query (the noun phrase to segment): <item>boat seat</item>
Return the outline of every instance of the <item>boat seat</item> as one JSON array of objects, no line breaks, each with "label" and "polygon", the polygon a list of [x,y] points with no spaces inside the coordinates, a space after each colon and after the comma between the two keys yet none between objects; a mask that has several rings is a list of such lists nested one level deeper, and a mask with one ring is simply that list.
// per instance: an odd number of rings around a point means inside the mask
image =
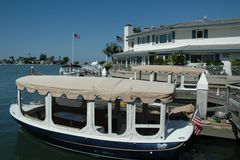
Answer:
[{"label": "boat seat", "polygon": [[95,126],[95,128],[98,132],[103,133],[105,132],[104,126]]},{"label": "boat seat", "polygon": [[59,111],[61,112],[57,112],[53,114],[55,117],[62,118],[67,120],[79,122],[83,123],[86,122],[86,115],[79,114],[67,112]]}]

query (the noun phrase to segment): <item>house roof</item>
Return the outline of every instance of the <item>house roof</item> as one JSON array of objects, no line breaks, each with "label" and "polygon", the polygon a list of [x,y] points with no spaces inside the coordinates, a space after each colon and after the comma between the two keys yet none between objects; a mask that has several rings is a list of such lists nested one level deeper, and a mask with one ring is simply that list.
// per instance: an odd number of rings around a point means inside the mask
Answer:
[{"label": "house roof", "polygon": [[123,79],[117,78],[95,77],[85,77],[63,76],[26,76],[20,78],[16,80],[17,89],[22,90],[27,89],[27,91],[32,93],[36,91],[42,95],[47,95],[47,93],[51,93],[55,97],[60,97],[64,95],[71,99],[77,99],[78,96],[82,96],[86,100],[95,100],[96,97],[99,96],[104,100],[109,101],[113,101],[120,96],[124,101],[129,102],[133,102],[136,98],[140,98],[143,103],[152,103],[157,99],[164,103],[168,103],[172,101],[175,90],[174,84],[165,83],[161,82],[153,82],[137,80]]},{"label": "house roof", "polygon": [[209,28],[214,27],[228,26],[232,26],[236,25],[240,26],[240,18],[230,18],[232,19],[214,20],[197,20],[186,22],[177,23],[172,25],[162,25],[158,27],[154,27],[153,29],[149,29],[149,30],[138,33],[136,33],[127,37],[128,38],[134,37],[137,36],[144,34],[146,34],[158,31],[162,31],[173,30],[179,29],[196,28],[205,27]]},{"label": "house roof", "polygon": [[150,50],[138,51],[129,51],[116,54],[112,55],[114,57],[131,56],[136,55],[134,56],[140,55],[159,54],[170,54],[179,52],[186,53],[192,53],[196,52],[205,53],[222,53],[226,52],[229,53],[236,52],[240,52],[240,44],[219,44],[217,45],[187,45],[173,48],[161,49]]}]

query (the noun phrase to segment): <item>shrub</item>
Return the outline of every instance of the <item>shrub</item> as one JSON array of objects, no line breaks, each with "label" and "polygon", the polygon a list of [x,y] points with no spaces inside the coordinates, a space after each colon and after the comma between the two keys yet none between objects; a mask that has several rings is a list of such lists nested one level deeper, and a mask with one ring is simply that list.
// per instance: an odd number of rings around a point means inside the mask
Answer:
[{"label": "shrub", "polygon": [[207,60],[206,68],[211,75],[226,75],[226,73],[224,69],[223,68],[223,63],[219,60],[209,60],[208,62]]},{"label": "shrub", "polygon": [[108,71],[112,68],[112,64],[110,63],[106,63],[105,65],[104,63],[104,68]]},{"label": "shrub", "polygon": [[233,61],[232,60],[231,65],[232,75],[240,75],[240,59],[237,59]]},{"label": "shrub", "polygon": [[156,58],[154,61],[154,64],[157,65],[168,65],[170,61],[170,59],[165,59],[165,61],[162,57],[158,57],[160,58]]},{"label": "shrub", "polygon": [[185,61],[185,55],[182,53],[174,53],[176,54],[172,55],[172,61],[174,65],[185,65],[186,64]]}]

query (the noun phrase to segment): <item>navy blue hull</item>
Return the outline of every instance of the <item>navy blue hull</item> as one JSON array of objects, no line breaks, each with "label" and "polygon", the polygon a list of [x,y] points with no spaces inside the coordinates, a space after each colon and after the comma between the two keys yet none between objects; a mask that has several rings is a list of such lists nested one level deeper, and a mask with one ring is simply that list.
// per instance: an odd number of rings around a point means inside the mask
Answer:
[{"label": "navy blue hull", "polygon": [[171,159],[177,156],[178,150],[182,143],[167,143],[167,147],[163,149],[159,149],[159,144],[157,143],[153,144],[139,143],[115,142],[103,140],[74,136],[46,130],[32,126],[15,119],[21,126],[34,135],[44,141],[63,148],[70,150],[92,154],[109,157],[115,158],[126,159],[145,159],[143,160],[150,159]]}]

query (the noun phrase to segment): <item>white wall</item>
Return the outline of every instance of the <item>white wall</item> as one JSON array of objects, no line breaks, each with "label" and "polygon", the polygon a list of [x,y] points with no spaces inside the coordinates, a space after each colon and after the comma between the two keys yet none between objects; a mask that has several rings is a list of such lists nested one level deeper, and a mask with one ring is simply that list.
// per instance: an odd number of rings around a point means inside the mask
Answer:
[{"label": "white wall", "polygon": [[[139,44],[139,45],[135,42],[137,42],[136,37],[135,40],[134,51],[150,50],[161,49],[166,49],[179,47],[187,45],[208,45],[227,44],[240,44],[240,26],[238,27],[216,28],[212,28],[208,29],[208,34],[208,38],[194,39],[192,39],[192,29],[186,30],[179,30],[175,31],[175,38],[176,36],[175,42],[156,44],[151,43],[145,44]],[[208,28],[201,28],[203,29],[207,29]]]},{"label": "white wall", "polygon": [[124,51],[123,49],[124,52],[129,50],[129,48],[128,39],[126,37],[133,34],[133,26],[129,25],[126,25],[124,28]]}]

